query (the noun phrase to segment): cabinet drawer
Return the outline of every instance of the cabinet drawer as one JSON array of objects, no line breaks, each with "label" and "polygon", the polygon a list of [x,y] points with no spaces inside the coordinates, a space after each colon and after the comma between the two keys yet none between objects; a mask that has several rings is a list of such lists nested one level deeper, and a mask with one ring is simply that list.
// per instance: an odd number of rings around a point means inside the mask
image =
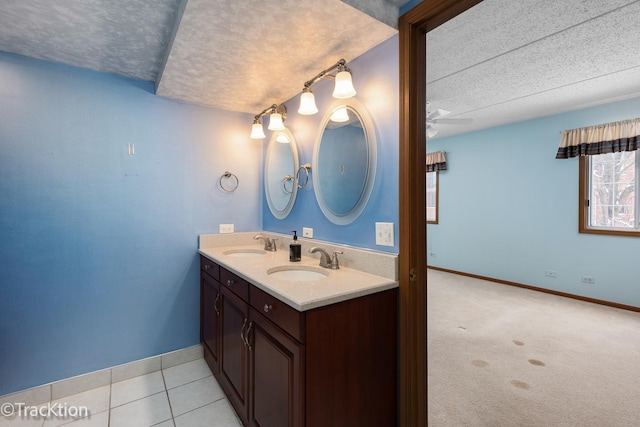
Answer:
[{"label": "cabinet drawer", "polygon": [[243,279],[225,269],[221,267],[220,270],[220,283],[225,287],[231,290],[235,294],[239,297],[246,302],[249,300],[249,283]]},{"label": "cabinet drawer", "polygon": [[304,321],[305,315],[258,288],[251,285],[250,292],[250,305],[265,317],[270,320],[301,343],[305,343],[304,330]]},{"label": "cabinet drawer", "polygon": [[200,266],[201,270],[207,273],[213,278],[219,282],[220,276],[220,267],[214,262],[203,256],[200,256]]}]

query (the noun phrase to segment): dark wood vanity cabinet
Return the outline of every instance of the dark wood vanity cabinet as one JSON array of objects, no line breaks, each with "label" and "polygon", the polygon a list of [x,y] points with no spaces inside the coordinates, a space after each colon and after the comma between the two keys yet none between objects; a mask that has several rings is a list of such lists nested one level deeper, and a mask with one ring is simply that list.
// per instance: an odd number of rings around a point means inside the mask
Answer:
[{"label": "dark wood vanity cabinet", "polygon": [[220,317],[221,299],[219,279],[219,266],[202,256],[201,261],[201,285],[200,308],[201,312],[200,321],[200,339],[205,349],[205,360],[214,374],[219,373],[220,341]]},{"label": "dark wood vanity cabinet", "polygon": [[248,357],[249,350],[246,344],[246,338],[245,334],[248,328],[249,320],[249,305],[222,283],[221,293],[222,297],[220,326],[221,330],[221,353],[218,380],[226,393],[230,402],[244,425],[248,424],[249,398],[249,388]]},{"label": "dark wood vanity cabinet", "polygon": [[[397,327],[397,290],[393,289],[302,312],[296,310],[218,265],[218,295],[208,278],[201,279],[201,334],[206,360],[244,425],[266,427],[375,426],[386,427],[396,425]],[[207,337],[217,335],[211,331],[217,328],[218,347],[209,343]],[[202,278],[210,273],[202,269]]]},{"label": "dark wood vanity cabinet", "polygon": [[304,426],[304,401],[302,393],[304,386],[304,353],[305,347],[284,332],[252,307],[251,312],[252,326],[249,337],[251,346],[249,367],[252,389],[250,411],[250,426]]}]

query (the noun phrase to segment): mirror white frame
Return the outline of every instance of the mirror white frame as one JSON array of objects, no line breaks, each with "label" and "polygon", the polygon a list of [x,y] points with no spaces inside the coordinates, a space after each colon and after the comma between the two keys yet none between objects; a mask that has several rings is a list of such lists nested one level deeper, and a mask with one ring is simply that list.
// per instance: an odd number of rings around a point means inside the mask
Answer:
[{"label": "mirror white frame", "polygon": [[[273,216],[278,219],[283,219],[287,217],[291,211],[295,202],[298,188],[295,176],[299,164],[298,153],[295,139],[289,129],[285,128],[286,129],[272,133],[265,158],[264,173],[264,187],[267,203]],[[285,143],[278,141],[278,137],[286,136],[289,142]],[[286,179],[287,176],[291,178],[288,182]]]},{"label": "mirror white frame", "polygon": [[[373,122],[367,110],[361,102],[354,98],[335,100],[327,110],[322,120],[322,125],[315,142],[312,167],[314,174],[313,185],[316,198],[320,208],[327,219],[336,225],[347,225],[356,220],[364,210],[370,198],[375,182],[377,159],[377,149],[376,134]],[[323,188],[323,174],[330,174],[328,169],[319,158],[323,136],[332,115],[341,107],[346,107],[350,114],[354,114],[359,120],[364,132],[364,138],[366,145],[366,167],[363,185],[359,194],[353,207],[348,212],[335,212],[327,202],[327,196],[328,188]],[[342,174],[344,165],[337,166]]]}]

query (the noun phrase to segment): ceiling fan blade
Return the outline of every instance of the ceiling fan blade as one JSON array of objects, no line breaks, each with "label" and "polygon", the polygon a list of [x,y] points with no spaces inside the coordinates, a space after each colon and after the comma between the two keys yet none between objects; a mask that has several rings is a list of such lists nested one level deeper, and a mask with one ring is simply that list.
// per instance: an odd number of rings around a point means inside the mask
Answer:
[{"label": "ceiling fan blade", "polygon": [[441,124],[462,125],[474,123],[472,118],[445,118],[443,119],[436,119],[430,120],[434,123]]},{"label": "ceiling fan blade", "polygon": [[451,112],[447,110],[441,109],[436,109],[436,110],[429,112],[427,112],[427,118],[430,120],[434,120],[448,115],[452,113]]},{"label": "ceiling fan blade", "polygon": [[433,138],[438,132],[438,130],[430,126],[427,126],[426,133],[428,138]]}]

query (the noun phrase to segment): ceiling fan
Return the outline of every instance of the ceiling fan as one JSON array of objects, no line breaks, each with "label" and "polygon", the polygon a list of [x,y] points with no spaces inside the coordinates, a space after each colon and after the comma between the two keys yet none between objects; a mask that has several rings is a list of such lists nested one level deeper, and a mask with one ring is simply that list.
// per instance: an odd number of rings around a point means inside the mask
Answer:
[{"label": "ceiling fan", "polygon": [[430,101],[427,101],[427,111],[426,128],[427,136],[430,138],[434,137],[438,132],[438,128],[437,130],[434,125],[441,124],[462,125],[467,124],[471,124],[474,120],[471,118],[443,118],[451,114],[451,111],[446,110],[442,109],[437,109],[433,110],[430,108],[431,104]]}]

